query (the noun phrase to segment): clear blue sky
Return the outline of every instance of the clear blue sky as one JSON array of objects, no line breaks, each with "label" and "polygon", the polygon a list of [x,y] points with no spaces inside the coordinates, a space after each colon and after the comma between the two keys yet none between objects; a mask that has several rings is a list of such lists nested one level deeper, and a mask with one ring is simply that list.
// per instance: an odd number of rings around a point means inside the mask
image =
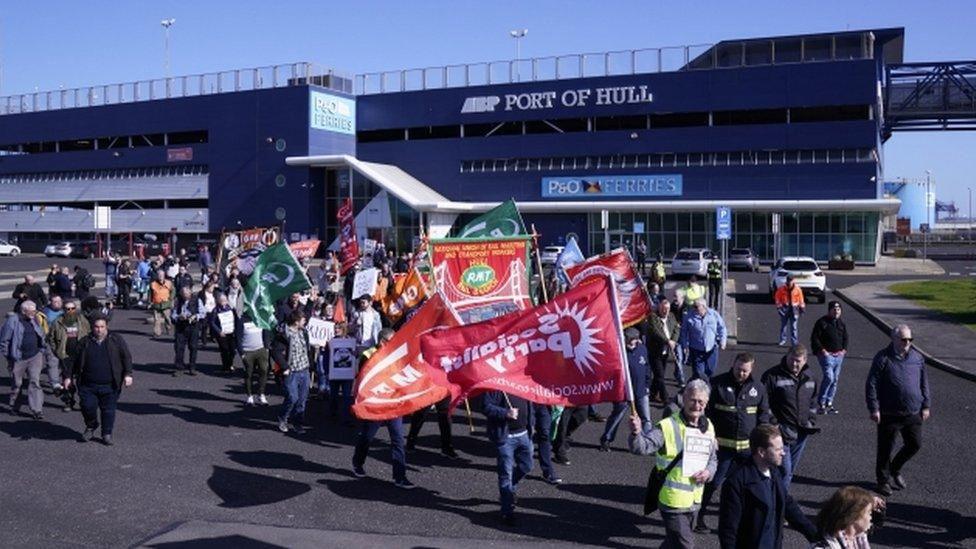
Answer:
[{"label": "clear blue sky", "polygon": [[[1,95],[161,77],[164,73],[162,18],[177,18],[171,32],[172,75],[309,60],[352,73],[514,58],[514,42],[508,35],[509,29],[526,28],[530,31],[522,43],[522,57],[716,42],[725,39],[892,26],[906,27],[906,61],[976,60],[976,42],[973,38],[976,6],[972,1],[857,1],[779,2],[765,1],[733,2],[645,1],[641,2],[513,1],[470,2],[462,1],[308,1],[202,0],[106,1],[49,0],[35,5],[5,1],[0,12],[0,60],[3,72]],[[886,177],[922,178],[926,169],[933,171],[939,199],[955,200],[966,215],[967,187],[976,187],[976,132],[932,132],[917,134],[896,134],[886,145]]]}]

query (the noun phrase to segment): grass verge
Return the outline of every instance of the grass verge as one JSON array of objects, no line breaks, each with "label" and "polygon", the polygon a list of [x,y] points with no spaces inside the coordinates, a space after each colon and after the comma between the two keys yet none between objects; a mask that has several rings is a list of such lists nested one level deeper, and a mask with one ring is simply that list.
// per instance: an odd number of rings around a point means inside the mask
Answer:
[{"label": "grass verge", "polygon": [[955,322],[962,324],[976,332],[976,281],[965,279],[955,280],[933,280],[906,282],[891,285],[890,290],[900,296],[911,300],[929,309],[943,314]]}]

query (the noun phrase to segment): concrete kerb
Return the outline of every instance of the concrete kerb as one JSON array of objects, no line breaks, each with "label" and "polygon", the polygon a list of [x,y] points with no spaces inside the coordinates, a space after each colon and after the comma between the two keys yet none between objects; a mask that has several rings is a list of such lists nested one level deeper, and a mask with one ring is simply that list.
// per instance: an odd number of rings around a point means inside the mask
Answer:
[{"label": "concrete kerb", "polygon": [[725,321],[727,333],[727,347],[734,347],[737,343],[737,323],[738,319],[736,299],[734,297],[736,294],[736,283],[734,279],[726,279],[723,282],[723,320]]},{"label": "concrete kerb", "polygon": [[[862,314],[887,334],[889,334],[894,327],[885,321],[871,309],[862,305],[846,295],[839,289],[834,289],[833,293],[843,301]],[[939,369],[956,376],[971,381],[976,382],[976,374],[966,371],[935,357],[917,345],[914,345],[915,349],[919,351],[923,356],[928,364]]]}]

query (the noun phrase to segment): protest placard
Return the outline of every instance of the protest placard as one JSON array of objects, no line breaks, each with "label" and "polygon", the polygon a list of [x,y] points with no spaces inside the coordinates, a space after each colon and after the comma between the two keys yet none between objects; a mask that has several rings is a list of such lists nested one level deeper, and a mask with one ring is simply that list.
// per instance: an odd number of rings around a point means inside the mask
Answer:
[{"label": "protest placard", "polygon": [[375,292],[379,270],[375,268],[369,268],[357,272],[355,276],[352,295],[354,300],[364,295],[372,296]]},{"label": "protest placard", "polygon": [[712,442],[712,438],[698,432],[694,432],[689,429],[685,432],[682,464],[682,476],[689,477],[707,468],[711,450]]},{"label": "protest placard", "polygon": [[330,381],[347,380],[354,380],[358,372],[358,357],[356,351],[357,344],[355,338],[345,338],[333,338],[329,343],[328,368],[328,378]]},{"label": "protest placard", "polygon": [[217,313],[217,317],[219,322],[221,335],[229,335],[234,333],[234,315],[233,311],[226,311]]},{"label": "protest placard", "polygon": [[309,341],[312,346],[320,347],[327,345],[334,336],[334,331],[335,323],[333,322],[318,318],[312,318],[308,320],[307,329],[309,336]]}]

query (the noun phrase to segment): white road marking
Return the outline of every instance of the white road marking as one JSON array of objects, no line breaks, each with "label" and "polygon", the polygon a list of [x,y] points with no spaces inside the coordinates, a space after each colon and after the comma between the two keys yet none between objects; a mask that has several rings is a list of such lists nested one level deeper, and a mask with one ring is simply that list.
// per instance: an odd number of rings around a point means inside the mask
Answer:
[{"label": "white road marking", "polygon": [[951,272],[950,271],[949,276],[959,276],[962,274],[958,272]]},{"label": "white road marking", "polygon": [[759,290],[758,289],[758,285],[756,284],[746,284],[745,287],[746,291],[750,291],[750,292]]}]

